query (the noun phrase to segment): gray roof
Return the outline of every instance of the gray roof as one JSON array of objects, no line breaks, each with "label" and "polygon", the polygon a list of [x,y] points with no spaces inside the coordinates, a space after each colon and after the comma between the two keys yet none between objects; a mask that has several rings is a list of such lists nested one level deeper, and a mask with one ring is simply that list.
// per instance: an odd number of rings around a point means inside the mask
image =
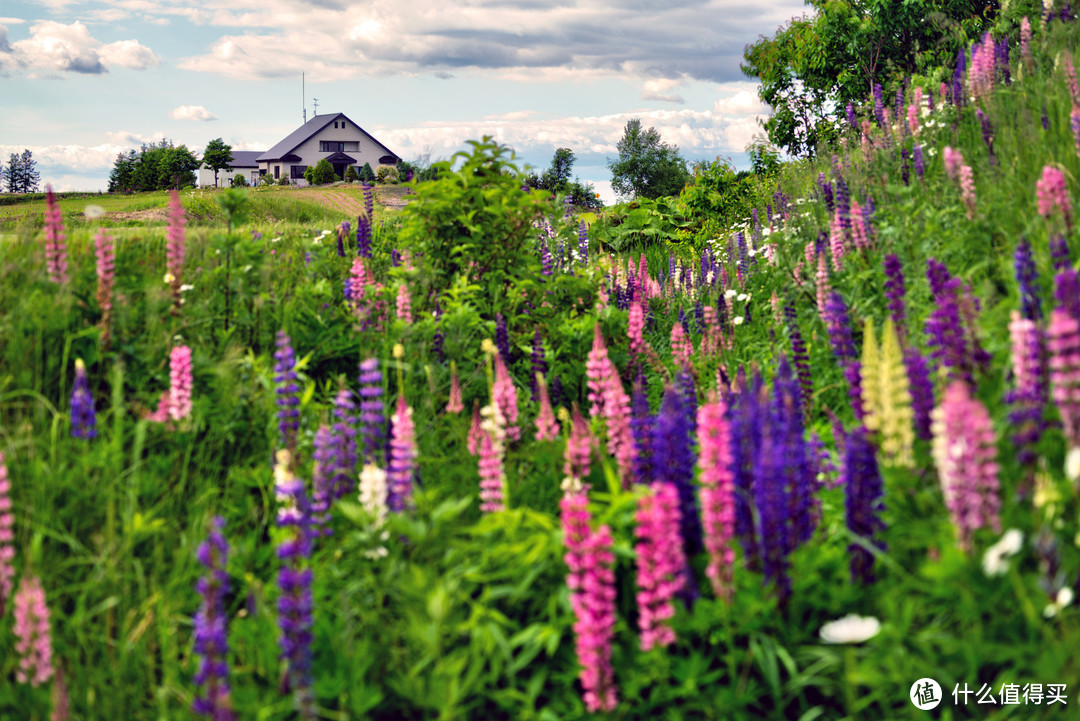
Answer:
[{"label": "gray roof", "polygon": [[258,163],[257,158],[265,151],[234,151],[231,152],[233,160],[229,167],[236,168],[252,168],[257,167]]},{"label": "gray roof", "polygon": [[380,147],[388,154],[399,157],[357,124],[342,113],[334,113],[320,116],[316,115],[266,152],[259,155],[258,162],[280,160],[334,121],[340,119],[346,119]]}]

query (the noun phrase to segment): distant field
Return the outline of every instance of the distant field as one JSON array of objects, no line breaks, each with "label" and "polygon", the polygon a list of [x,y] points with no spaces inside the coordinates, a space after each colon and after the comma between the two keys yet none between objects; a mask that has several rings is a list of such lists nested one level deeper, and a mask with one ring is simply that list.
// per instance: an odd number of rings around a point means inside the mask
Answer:
[{"label": "distant field", "polygon": [[[345,220],[354,221],[363,208],[363,194],[359,184],[311,188],[275,187],[251,189],[251,219],[257,223],[272,224],[282,222],[337,224]],[[162,225],[167,222],[167,191],[130,194],[60,193],[58,197],[65,225],[71,227],[92,222],[108,227],[140,227]],[[18,195],[0,194],[0,231],[13,231],[24,225],[40,227],[44,224],[45,194]],[[192,223],[215,223],[223,218],[214,196],[219,190],[204,189],[181,191],[181,197]],[[407,188],[403,186],[375,187],[376,213],[404,205]],[[107,213],[102,219],[90,221],[84,216],[86,208],[92,205],[100,206]]]}]

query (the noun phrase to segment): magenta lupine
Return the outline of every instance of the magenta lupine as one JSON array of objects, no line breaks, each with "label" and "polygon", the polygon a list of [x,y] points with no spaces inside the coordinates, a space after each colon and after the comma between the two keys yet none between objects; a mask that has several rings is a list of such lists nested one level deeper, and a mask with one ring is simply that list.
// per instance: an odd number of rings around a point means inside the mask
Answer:
[{"label": "magenta lupine", "polygon": [[588,476],[590,469],[591,454],[596,442],[578,406],[574,403],[571,419],[570,433],[564,451],[564,475],[563,488],[567,493],[576,492],[585,487],[582,482],[584,478]]},{"label": "magenta lupine", "polygon": [[178,192],[174,189],[170,191],[168,218],[166,261],[166,281],[172,290],[173,300],[173,313],[178,312],[182,299],[181,294],[182,274],[186,251],[185,212],[181,203]]},{"label": "magenta lupine", "polygon": [[575,613],[575,646],[581,670],[579,676],[583,689],[583,699],[589,712],[614,710],[618,704],[611,657],[611,645],[614,634],[615,612],[614,559],[610,529],[605,525],[591,532],[587,497],[583,492],[565,495],[561,503],[564,544],[567,550],[564,559],[569,569],[567,585],[571,593],[571,605]]},{"label": "magenta lupine", "polygon": [[968,71],[968,79],[970,92],[974,97],[978,98],[988,94],[992,90],[995,60],[994,55],[994,44],[987,33],[981,42],[973,46],[971,62]]},{"label": "magenta lupine", "polygon": [[735,554],[732,543],[735,530],[734,476],[732,470],[731,436],[727,416],[727,407],[721,399],[700,405],[697,415],[699,454],[698,463],[704,542],[708,558],[706,573],[716,597],[730,602],[734,591],[733,576]]},{"label": "magenta lupine", "polygon": [[832,256],[832,263],[834,270],[838,272],[842,270],[842,260],[847,250],[841,222],[840,210],[837,210],[834,214],[830,225],[829,238],[829,243]]},{"label": "magenta lupine", "polygon": [[19,663],[15,670],[15,676],[18,683],[37,687],[49,681],[53,674],[52,657],[51,630],[48,610],[44,591],[38,578],[28,571],[23,577],[14,598],[14,632],[16,637],[15,650],[19,658]]},{"label": "magenta lupine", "polygon": [[1032,467],[1038,457],[1034,447],[1041,437],[1044,426],[1043,419],[1043,409],[1048,396],[1046,385],[1047,374],[1042,334],[1037,324],[1033,319],[1021,316],[1020,311],[1013,310],[1009,327],[1011,343],[1011,357],[1013,373],[1013,389],[1006,394],[1006,400],[1010,405],[1009,421],[1013,431],[1012,437],[1017,459],[1022,466]]},{"label": "magenta lupine", "polygon": [[469,431],[467,437],[467,449],[470,454],[476,456],[480,451],[482,439],[485,434],[481,426],[482,420],[481,421],[479,401],[474,402],[474,411]]},{"label": "magenta lupine", "polygon": [[594,327],[594,340],[586,362],[586,371],[588,390],[588,398],[590,405],[590,416],[595,417],[603,413],[603,398],[607,383],[607,378],[616,371],[610,361],[599,323]]},{"label": "magenta lupine", "polygon": [[388,505],[391,511],[402,511],[411,505],[414,473],[417,455],[417,451],[412,408],[408,406],[403,395],[399,395],[397,405],[392,420],[387,476],[388,490]]},{"label": "magenta lupine", "polygon": [[690,364],[693,353],[693,348],[692,341],[687,337],[681,323],[675,323],[672,328],[670,338],[671,348],[673,359],[678,366],[684,366]]},{"label": "magenta lupine", "polygon": [[1062,62],[1065,72],[1070,95],[1073,105],[1080,105],[1080,84],[1078,81],[1076,71],[1073,64],[1071,52],[1065,52],[1062,56]]},{"label": "magenta lupine", "polygon": [[214,721],[233,721],[236,717],[231,707],[227,657],[227,618],[225,610],[225,598],[229,590],[228,575],[225,569],[228,555],[228,544],[222,532],[224,519],[217,517],[212,519],[207,538],[198,548],[196,558],[205,569],[205,574],[197,583],[196,587],[202,602],[194,618],[194,651],[202,659],[194,679],[194,685],[204,687],[202,695],[196,696],[192,707],[195,713],[209,717]]},{"label": "magenta lupine", "polygon": [[943,151],[943,156],[945,169],[948,175],[954,182],[958,182],[960,178],[960,170],[963,163],[963,156],[961,151],[946,146]]},{"label": "magenta lupine", "polygon": [[14,537],[14,517],[12,513],[10,490],[10,483],[6,466],[4,454],[0,451],[0,619],[5,616],[8,601],[11,597],[15,572],[14,567],[15,550],[13,545]]},{"label": "magenta lupine", "polygon": [[62,285],[68,283],[68,257],[66,245],[66,236],[64,230],[61,211],[50,184],[46,185],[46,208],[45,219],[46,241],[46,265],[50,281]]},{"label": "magenta lupine", "polygon": [[102,336],[103,340],[107,341],[110,331],[113,302],[113,291],[115,280],[115,246],[113,238],[105,232],[104,228],[99,228],[95,240],[97,284],[96,300],[102,312],[101,326],[103,331]]},{"label": "magenta lupine", "polygon": [[350,271],[350,276],[345,282],[345,299],[354,303],[358,303],[363,300],[366,292],[366,286],[374,281],[368,272],[363,256],[357,256],[353,262]]},{"label": "magenta lupine", "polygon": [[825,252],[820,252],[817,258],[816,291],[819,313],[824,311],[830,288],[828,264]]},{"label": "magenta lupine", "polygon": [[635,363],[637,358],[644,346],[643,332],[644,330],[644,314],[643,303],[636,300],[631,303],[629,310],[628,319],[629,353],[631,364]]},{"label": "magenta lupine", "polygon": [[974,531],[988,526],[1000,534],[998,464],[996,458],[996,441],[989,414],[981,402],[971,396],[968,386],[964,381],[956,380],[946,388],[942,402],[933,412],[933,434],[932,451],[942,485],[945,502],[950,513],[960,548],[965,552],[971,552]]},{"label": "magenta lupine", "polygon": [[396,310],[398,319],[407,324],[411,324],[413,319],[411,309],[411,303],[409,293],[406,284],[402,283],[398,288],[396,300]]},{"label": "magenta lupine", "polygon": [[539,402],[539,412],[536,422],[536,440],[555,440],[559,435],[560,427],[553,412],[546,381],[542,375],[538,373],[536,378]]},{"label": "magenta lupine", "polygon": [[1060,211],[1065,222],[1067,230],[1071,228],[1072,205],[1063,171],[1056,167],[1048,165],[1043,168],[1043,172],[1036,189],[1038,202],[1038,211],[1045,219],[1050,220],[1055,213],[1055,209]]},{"label": "magenta lupine", "polygon": [[976,202],[975,187],[972,168],[968,165],[962,165],[959,172],[960,178],[960,184],[963,201],[967,209],[967,214],[969,219],[973,219],[976,211]]},{"label": "magenta lupine", "polygon": [[631,419],[632,415],[630,397],[625,391],[618,374],[613,373],[609,376],[604,401],[604,415],[606,426],[608,452],[615,457],[623,485],[628,488],[632,479],[637,452],[631,428]]},{"label": "magenta lupine", "polygon": [[478,466],[480,478],[481,511],[487,513],[505,510],[505,505],[503,489],[504,481],[504,475],[503,462],[501,456],[497,450],[490,434],[484,432],[480,445]]},{"label": "magenta lupine", "polygon": [[1020,20],[1020,41],[1022,58],[1026,69],[1029,73],[1033,70],[1034,62],[1031,47],[1031,41],[1032,37],[1030,20],[1025,16]]},{"label": "magenta lupine", "polygon": [[919,109],[917,104],[913,103],[907,107],[907,122],[910,132],[914,135],[918,133],[919,129],[919,119],[918,115]]},{"label": "magenta lupine", "polygon": [[459,413],[463,411],[464,407],[460,382],[456,367],[453,367],[451,374],[451,384],[448,401],[445,410],[449,413]]},{"label": "magenta lupine", "polygon": [[508,438],[515,440],[520,439],[520,429],[517,424],[519,414],[516,387],[507,369],[500,353],[494,353],[495,375],[492,391],[492,400],[498,407],[505,421],[506,426],[505,431]]},{"label": "magenta lupine", "polygon": [[1080,448],[1080,325],[1075,318],[1062,308],[1055,308],[1052,313],[1047,333],[1047,340],[1052,398],[1059,411],[1067,444],[1070,449]]},{"label": "magenta lupine", "polygon": [[168,414],[172,420],[177,421],[187,418],[191,414],[192,406],[192,391],[193,383],[191,357],[191,349],[187,346],[180,345],[173,348],[170,355],[170,381]]},{"label": "magenta lupine", "polygon": [[684,586],[686,561],[680,538],[680,516],[678,492],[671,483],[658,481],[651,484],[651,490],[640,497],[635,517],[636,523],[635,536],[638,540],[635,547],[638,623],[642,650],[647,652],[656,647],[666,647],[675,641],[675,633],[670,624],[675,612],[674,603],[675,595]]}]

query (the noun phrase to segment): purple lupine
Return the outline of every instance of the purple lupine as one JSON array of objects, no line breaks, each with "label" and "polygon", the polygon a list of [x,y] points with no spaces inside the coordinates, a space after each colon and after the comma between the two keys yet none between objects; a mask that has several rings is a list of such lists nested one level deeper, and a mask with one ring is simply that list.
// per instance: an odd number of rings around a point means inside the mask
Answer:
[{"label": "purple lupine", "polygon": [[1011,85],[1010,58],[1010,53],[1009,40],[1005,38],[996,43],[994,48],[995,56],[995,65],[1000,71],[1005,85]]},{"label": "purple lupine", "polygon": [[952,277],[944,265],[935,259],[929,258],[927,274],[934,298],[934,309],[926,321],[926,331],[932,359],[939,363],[949,371],[951,377],[965,380],[969,386],[973,384],[973,368],[961,315],[961,311],[958,296],[962,284],[960,279]]},{"label": "purple lupine", "polygon": [[361,257],[372,258],[372,224],[370,215],[366,214],[362,214],[358,216],[356,232],[357,255]]},{"label": "purple lupine", "polygon": [[580,258],[579,259],[582,265],[588,265],[588,250],[589,246],[587,228],[584,220],[580,220],[578,228],[578,246]]},{"label": "purple lupine", "polygon": [[541,333],[539,328],[535,328],[532,346],[531,363],[530,367],[531,375],[531,397],[534,402],[537,402],[539,397],[539,387],[536,379],[538,374],[546,376],[548,368],[545,356],[545,350]]},{"label": "purple lupine", "polygon": [[[873,446],[864,427],[859,426],[846,436],[843,469],[843,479],[847,527],[855,537],[880,550],[885,550],[885,544],[878,534],[886,529],[881,517],[883,506],[883,485]],[[852,581],[866,584],[874,582],[874,554],[858,542],[847,546],[851,555],[850,568]]]},{"label": "purple lupine", "polygon": [[1005,400],[1010,407],[1009,422],[1013,429],[1013,444],[1016,451],[1016,457],[1021,466],[1033,468],[1038,458],[1036,448],[1045,427],[1043,420],[1043,409],[1048,399],[1047,364],[1042,332],[1035,320],[1029,317],[1022,317],[1019,311],[1014,310],[1009,324],[1013,378],[1013,388],[1006,393]]},{"label": "purple lupine", "polygon": [[824,172],[819,172],[818,181],[822,194],[823,200],[830,215],[834,212],[834,200],[832,184],[828,181]]},{"label": "purple lupine", "polygon": [[784,306],[783,312],[792,348],[792,355],[798,379],[798,383],[801,390],[800,399],[801,406],[805,409],[809,407],[813,390],[813,384],[809,361],[808,351],[798,326],[797,314],[794,305],[789,303]]},{"label": "purple lupine", "polygon": [[858,123],[852,102],[848,102],[846,106],[846,117],[849,124],[854,131],[858,132]]},{"label": "purple lupine", "polygon": [[902,118],[904,103],[905,81],[896,89],[894,104],[894,109],[895,117],[898,119]]},{"label": "purple lupine", "polygon": [[756,448],[752,449],[751,487],[758,520],[760,534],[758,538],[761,566],[766,582],[771,582],[782,605],[790,593],[790,579],[788,575],[788,539],[786,525],[789,503],[784,469],[785,435],[783,425],[788,416],[779,398],[774,398],[771,403],[766,403],[761,410],[763,428]]},{"label": "purple lupine", "polygon": [[311,516],[312,532],[314,536],[330,535],[330,529],[326,527],[330,519],[329,509],[334,497],[334,482],[335,466],[334,439],[331,429],[325,424],[321,424],[317,430],[313,441],[314,449],[313,455],[314,463],[312,478]]},{"label": "purple lupine", "polygon": [[1038,291],[1038,278],[1031,247],[1027,239],[1023,238],[1018,245],[1014,255],[1015,268],[1017,281],[1019,286],[1021,302],[1021,310],[1024,317],[1034,320],[1042,319],[1042,312],[1041,303]]},{"label": "purple lupine", "polygon": [[294,695],[302,720],[312,721],[316,718],[311,673],[313,628],[312,570],[307,563],[311,553],[311,511],[303,482],[295,477],[290,470],[291,456],[288,450],[278,450],[275,467],[275,491],[278,502],[277,525],[291,530],[278,547],[277,554],[282,563],[278,576],[278,584],[281,595],[278,600],[278,620],[280,632],[281,660],[285,661],[284,689]]},{"label": "purple lupine", "polygon": [[275,359],[275,374],[274,378],[276,401],[278,408],[278,424],[280,435],[280,447],[286,449],[291,453],[295,453],[300,416],[300,405],[298,375],[295,368],[296,358],[288,335],[282,330],[277,333]]},{"label": "purple lupine", "polygon": [[740,282],[745,282],[748,276],[748,249],[744,234],[740,231],[736,236],[736,240],[738,255],[737,269],[738,277]]},{"label": "purple lupine", "polygon": [[914,417],[914,424],[917,435],[924,440],[932,439],[931,424],[931,414],[935,406],[934,389],[930,374],[929,364],[924,356],[914,347],[909,347],[904,349],[904,362],[908,379]]},{"label": "purple lupine", "polygon": [[886,277],[885,284],[885,294],[888,300],[888,308],[898,333],[902,340],[906,334],[906,321],[904,301],[906,290],[901,261],[895,254],[887,254],[884,259],[884,268]]},{"label": "purple lupine", "polygon": [[1075,269],[1067,268],[1058,272],[1055,277],[1055,298],[1060,307],[1080,323],[1080,277]]},{"label": "purple lupine", "polygon": [[1044,131],[1049,131],[1049,123],[1048,110],[1045,101],[1042,106],[1041,119],[1041,123]]},{"label": "purple lupine", "polygon": [[674,484],[678,490],[682,515],[681,532],[685,551],[690,558],[703,550],[702,530],[693,481],[696,456],[687,410],[681,394],[671,386],[665,391],[663,405],[654,422],[652,447],[654,479]]},{"label": "purple lupine", "polygon": [[849,233],[851,221],[851,196],[849,188],[843,176],[837,171],[835,185],[835,198],[836,208],[839,212],[841,225],[846,235]]},{"label": "purple lupine", "polygon": [[696,300],[694,307],[695,328],[698,334],[703,334],[705,331],[705,324],[703,303],[699,300]]},{"label": "purple lupine", "polygon": [[689,366],[684,366],[676,378],[677,389],[680,394],[683,403],[691,433],[695,438],[697,431],[697,414],[698,406],[695,380],[692,372]]},{"label": "purple lupine", "polygon": [[509,366],[511,362],[511,349],[506,319],[502,313],[496,313],[496,323],[495,344],[504,363]]},{"label": "purple lupine", "polygon": [[192,708],[195,713],[209,717],[214,721],[233,721],[236,717],[232,709],[228,679],[227,648],[227,617],[225,611],[225,599],[229,590],[229,577],[225,569],[228,555],[228,545],[223,533],[224,519],[216,516],[211,522],[207,538],[198,548],[196,556],[198,561],[207,571],[197,582],[196,589],[202,600],[200,607],[194,617],[194,652],[202,659],[193,681],[196,686],[204,687],[204,693],[195,697]]},{"label": "purple lupine", "polygon": [[993,166],[998,163],[995,155],[993,143],[993,130],[989,119],[981,108],[976,108],[976,116],[980,124],[984,143],[988,147],[990,162]]},{"label": "purple lupine", "polygon": [[759,537],[755,529],[753,514],[754,473],[757,450],[761,444],[764,410],[761,406],[761,395],[762,383],[760,375],[757,371],[748,387],[744,369],[740,366],[735,383],[735,392],[728,407],[732,444],[732,468],[735,479],[736,534],[739,538],[750,566],[757,567],[760,561]]},{"label": "purple lupine", "polygon": [[901,148],[901,180],[906,187],[910,184],[910,169],[908,161],[909,157],[908,149],[904,148]]},{"label": "purple lupine", "polygon": [[965,103],[964,78],[966,74],[966,50],[962,48],[958,51],[957,62],[953,78],[952,89],[952,98],[953,102],[956,107],[962,107]]},{"label": "purple lupine", "polygon": [[334,417],[335,421],[332,427],[333,442],[332,447],[332,499],[337,499],[353,493],[356,480],[357,450],[357,428],[356,407],[351,389],[341,388],[335,399]]},{"label": "purple lupine", "polygon": [[373,219],[374,203],[373,192],[374,186],[362,180],[361,186],[364,202],[365,213],[369,219]]},{"label": "purple lupine", "polygon": [[391,249],[391,267],[400,267],[402,263],[402,254],[397,248]]},{"label": "purple lupine", "polygon": [[883,128],[885,124],[883,100],[883,89],[880,83],[875,83],[872,90],[874,101],[874,116],[879,128]]},{"label": "purple lupine", "polygon": [[634,481],[638,483],[652,483],[654,474],[652,459],[652,448],[654,428],[654,417],[651,412],[647,390],[641,377],[634,385],[632,404],[631,430],[637,452],[634,461]]},{"label": "purple lupine", "polygon": [[553,261],[549,246],[546,241],[541,241],[540,254],[542,265],[542,275],[548,277],[553,276]]},{"label": "purple lupine", "polygon": [[1055,273],[1071,268],[1071,263],[1069,247],[1065,237],[1059,233],[1051,237],[1049,244],[1052,262]]},{"label": "purple lupine", "polygon": [[843,364],[858,358],[851,330],[848,311],[840,292],[832,291],[827,295],[823,316],[831,346],[838,360]]},{"label": "purple lupine", "polygon": [[75,377],[70,401],[71,411],[71,433],[73,438],[90,439],[97,437],[95,406],[84,364],[80,358],[75,361]]},{"label": "purple lupine", "polygon": [[383,377],[378,368],[378,359],[370,358],[361,362],[359,368],[360,372],[359,376],[360,418],[359,435],[362,440],[362,465],[372,463],[381,467],[385,457],[384,441],[385,437],[385,424],[383,403],[381,399],[383,392],[382,383]]},{"label": "purple lupine", "polygon": [[924,177],[925,171],[925,165],[923,153],[921,145],[915,144],[912,151],[913,164],[916,174],[921,181]]},{"label": "purple lupine", "polygon": [[350,223],[346,220],[339,225],[337,231],[337,252],[339,257],[346,257],[345,243],[345,239],[350,233]]},{"label": "purple lupine", "polygon": [[444,346],[445,340],[445,336],[440,327],[440,328],[436,330],[432,337],[432,354],[439,363],[443,363],[445,360]]}]

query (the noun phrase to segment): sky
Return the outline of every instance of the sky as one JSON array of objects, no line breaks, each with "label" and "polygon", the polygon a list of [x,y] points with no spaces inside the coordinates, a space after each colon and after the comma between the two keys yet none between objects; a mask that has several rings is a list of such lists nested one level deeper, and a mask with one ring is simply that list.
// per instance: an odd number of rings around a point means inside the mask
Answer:
[{"label": "sky", "polygon": [[768,111],[757,99],[756,84],[739,71],[743,48],[805,11],[800,1],[702,0],[554,0],[545,3],[513,0],[0,0],[0,160],[29,148],[43,179],[57,190],[104,190],[116,154],[165,137],[199,152],[210,139],[221,137],[236,150],[267,150],[315,113],[343,113],[403,159],[445,160],[466,147],[466,141],[488,135],[515,149],[518,164],[543,171],[559,146],[575,152],[574,175],[593,184],[606,202],[614,201],[607,162],[617,156],[616,145],[629,119],[639,118],[690,161],[729,158],[739,168],[747,167],[745,149]]}]

